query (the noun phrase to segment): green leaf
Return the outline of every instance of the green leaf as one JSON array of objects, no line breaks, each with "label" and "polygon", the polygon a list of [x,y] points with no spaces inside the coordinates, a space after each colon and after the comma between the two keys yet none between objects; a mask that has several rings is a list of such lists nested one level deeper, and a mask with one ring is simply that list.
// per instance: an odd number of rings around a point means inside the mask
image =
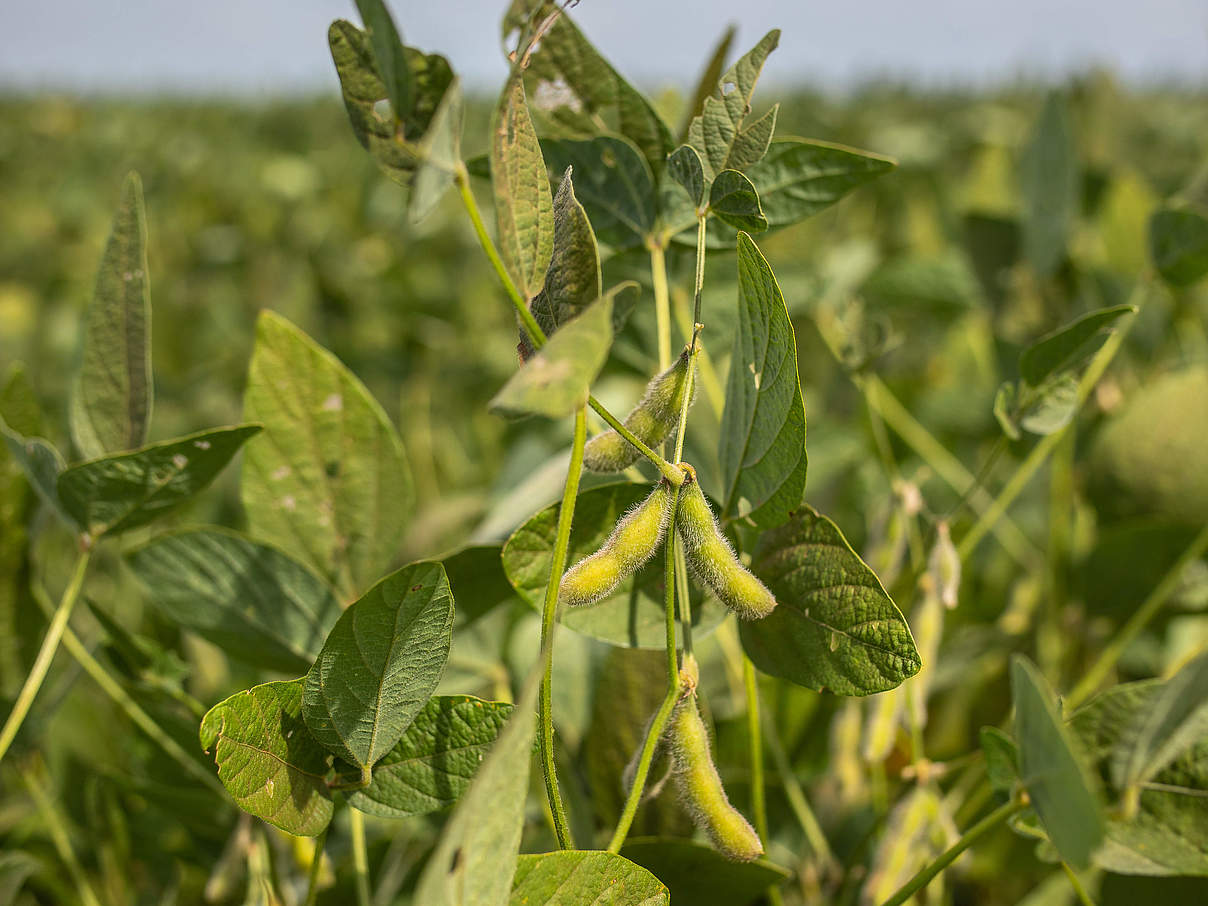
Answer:
[{"label": "green leaf", "polygon": [[699,208],[703,202],[705,181],[702,161],[698,152],[691,145],[681,145],[669,156],[667,164],[667,174],[675,182],[684,188],[695,207]]},{"label": "green leaf", "polygon": [[744,127],[755,85],[768,55],[776,48],[780,35],[779,29],[773,29],[750,51],[727,70],[710,96],[705,99],[701,113],[689,126],[687,142],[700,152],[707,180],[712,181],[722,169],[743,170],[760,160],[767,151],[775,123],[776,106],[755,122]]},{"label": "green leaf", "polygon": [[1208,273],[1208,217],[1202,211],[1188,207],[1179,208],[1167,206],[1159,209],[1151,216],[1149,224],[1149,247],[1154,266],[1163,279],[1173,287],[1180,288],[1192,285]]},{"label": "green leaf", "polygon": [[[568,628],[614,645],[630,647],[665,647],[663,572],[661,557],[657,557],[620,585],[615,593],[592,606],[560,609],[559,621]],[[522,599],[539,610],[548,582],[560,503],[539,511],[513,532],[503,547],[503,566],[508,578]],[[571,565],[600,548],[621,516],[650,493],[651,487],[646,484],[615,483],[596,487],[581,493],[577,500],[566,562]],[[715,600],[694,598],[692,603],[693,637],[715,628],[729,612]]]},{"label": "green leaf", "polygon": [[1053,693],[1034,665],[1022,655],[1012,658],[1011,672],[1012,694],[1016,710],[1015,735],[1019,750],[1019,766],[1023,784],[1046,832],[1063,860],[1078,868],[1085,868],[1104,837],[1104,821],[1093,778],[1056,710]]},{"label": "green leaf", "polygon": [[205,751],[213,750],[220,780],[242,809],[294,835],[315,836],[330,823],[334,807],[326,782],[329,756],[308,732],[301,716],[303,678],[290,681],[265,683],[239,693],[212,707],[200,724],[200,744]]},{"label": "green leaf", "polygon": [[146,525],[187,501],[206,487],[229,462],[249,438],[261,431],[260,425],[241,425],[207,431],[82,463],[65,470],[58,476],[57,493],[64,509],[80,527],[96,538]]},{"label": "green leaf", "polygon": [[1001,730],[995,727],[982,727],[979,734],[980,746],[985,758],[988,779],[995,790],[1010,795],[1019,779],[1018,750],[1013,740]]},{"label": "green leaf", "polygon": [[356,0],[356,5],[364,23],[377,68],[396,117],[401,120],[411,108],[413,88],[411,74],[400,38],[390,14],[382,0]]},{"label": "green leaf", "polygon": [[841,695],[866,695],[891,689],[919,671],[921,664],[908,624],[871,569],[855,554],[835,523],[804,504],[786,525],[763,536],[751,567],[775,595],[779,606],[764,620],[739,623],[743,647],[756,666],[764,672],[819,691],[826,689]]},{"label": "green leaf", "polygon": [[458,629],[469,625],[504,603],[515,598],[515,593],[504,572],[501,558],[502,546],[497,544],[469,546],[442,559],[454,598],[457,603],[456,617]]},{"label": "green leaf", "polygon": [[148,590],[147,600],[174,623],[192,630],[222,648],[225,653],[260,668],[292,672],[306,672],[320,650],[329,629],[340,613],[340,604],[330,589],[304,566],[273,547],[257,543],[231,530],[198,529],[160,535],[126,555],[128,565]]},{"label": "green leaf", "polygon": [[374,764],[394,747],[435,689],[447,660],[451,639],[454,605],[442,564],[435,562],[418,562],[386,576],[346,610],[333,627],[306,678],[303,714],[314,738],[348,763],[363,768]]},{"label": "green leaf", "polygon": [[794,331],[784,299],[770,266],[748,234],[739,233],[737,252],[739,294],[738,327],[735,335],[720,434],[719,456],[726,489],[722,518],[740,518],[759,528],[771,528],[784,522],[801,501],[807,470],[805,411],[799,384]]},{"label": "green leaf", "polygon": [[8,455],[25,476],[30,485],[44,503],[69,525],[78,528],[74,519],[67,511],[59,497],[57,485],[58,477],[64,469],[63,458],[50,442],[39,438],[24,437],[10,429],[4,419],[0,417],[0,432],[3,436]]},{"label": "green leaf", "polygon": [[133,171],[126,177],[121,200],[99,268],[94,295],[86,316],[81,364],[74,378],[70,409],[70,425],[73,440],[83,457],[89,459],[138,447],[146,442],[153,393],[150,354],[150,323],[151,315],[146,248],[146,227],[141,181]]},{"label": "green leaf", "polygon": [[243,460],[241,495],[252,536],[269,542],[298,557],[337,589],[343,601],[352,599],[392,565],[413,502],[412,483],[401,441],[384,411],[360,381],[333,356],[280,315],[265,310],[259,318],[244,400],[245,417],[264,423],[264,434],[249,445]]},{"label": "green leaf", "polygon": [[523,830],[541,670],[534,668],[527,677],[510,718],[449,818],[417,883],[413,902],[427,906],[502,906],[508,902]]},{"label": "green leaf", "polygon": [[554,223],[550,186],[542,153],[529,112],[522,78],[513,77],[501,95],[493,118],[491,156],[491,171],[495,202],[500,254],[508,272],[526,301],[534,299],[542,287],[552,254]]},{"label": "green leaf", "polygon": [[732,23],[724,31],[699,77],[692,95],[692,99],[685,108],[686,114],[679,133],[682,141],[686,141],[693,120],[703,112],[705,102],[714,92],[722,76],[727,58],[736,33],[736,28]]},{"label": "green leaf", "polygon": [[521,855],[517,863],[509,905],[514,906],[568,906],[572,904],[590,904],[594,906],[670,906],[670,895],[663,883],[649,871],[614,853],[598,851],[561,851],[534,855]]},{"label": "green leaf", "polygon": [[737,170],[727,169],[719,172],[710,189],[709,210],[724,222],[737,229],[755,232],[766,230],[768,223],[761,209],[758,195],[751,181],[743,174]]},{"label": "green leaf", "polygon": [[1034,387],[1038,387],[1051,377],[1063,371],[1074,369],[1097,350],[1107,338],[1106,328],[1124,315],[1136,311],[1136,307],[1129,305],[1121,305],[1093,311],[1082,316],[1065,326],[1046,335],[1023,351],[1020,357],[1020,373],[1024,380]]},{"label": "green leaf", "polygon": [[1025,430],[1041,436],[1052,434],[1064,428],[1072,420],[1078,409],[1078,376],[1069,372],[1062,372],[1025,397],[1019,417],[1019,425]]},{"label": "green leaf", "polygon": [[463,103],[460,79],[454,78],[446,90],[432,118],[429,128],[417,144],[416,152],[420,162],[416,169],[407,210],[412,222],[417,222],[426,216],[439,201],[454,179],[461,160],[460,144],[463,121]]},{"label": "green leaf", "polygon": [[1080,174],[1067,103],[1060,93],[1054,92],[1049,95],[1020,161],[1020,187],[1023,199],[1022,238],[1025,257],[1042,277],[1052,275],[1064,257],[1067,243],[1077,212]]},{"label": "green leaf", "polygon": [[613,338],[612,317],[614,297],[631,284],[624,284],[612,289],[559,329],[552,339],[526,361],[489,403],[488,408],[495,413],[508,416],[541,415],[551,418],[563,417],[586,403],[590,387],[607,359]]},{"label": "green leaf", "polygon": [[390,818],[412,817],[440,810],[456,802],[467,789],[486,752],[495,741],[513,709],[511,704],[483,700],[469,696],[433,696],[425,704],[398,742],[374,767],[372,781],[369,786],[349,793],[349,805],[367,813]]},{"label": "green leaf", "polygon": [[653,231],[656,218],[654,180],[649,166],[631,143],[619,137],[601,136],[584,141],[547,139],[540,144],[551,171],[560,173],[572,165],[577,176],[576,195],[585,208],[598,240],[618,250],[642,244]]},{"label": "green leaf", "polygon": [[673,903],[683,903],[695,906],[728,906],[751,903],[770,887],[781,884],[792,876],[790,872],[764,859],[743,863],[730,861],[708,846],[687,840],[659,838],[630,838],[622,849],[622,855],[654,873],[669,889]]}]

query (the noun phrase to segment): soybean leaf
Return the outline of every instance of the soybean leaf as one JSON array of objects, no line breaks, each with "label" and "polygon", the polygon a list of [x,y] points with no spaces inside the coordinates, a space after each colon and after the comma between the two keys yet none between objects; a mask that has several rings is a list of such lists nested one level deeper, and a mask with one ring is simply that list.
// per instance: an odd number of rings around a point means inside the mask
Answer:
[{"label": "soybean leaf", "polygon": [[784,299],[771,268],[749,236],[739,232],[737,251],[739,295],[738,328],[735,334],[720,434],[719,456],[726,490],[722,518],[741,518],[763,530],[782,524],[800,503],[806,480],[806,417],[799,383],[794,332]]},{"label": "soybean leaf", "polygon": [[356,5],[365,27],[377,68],[395,116],[401,120],[411,108],[413,88],[411,72],[404,54],[402,42],[390,14],[382,0],[356,0]]},{"label": "soybean leaf", "polygon": [[755,232],[766,230],[768,225],[761,209],[758,194],[750,180],[741,172],[731,169],[727,169],[720,172],[710,188],[709,210],[724,222],[737,229]]},{"label": "soybean leaf", "polygon": [[700,152],[707,180],[712,181],[721,170],[729,168],[743,170],[761,159],[767,150],[775,124],[777,106],[751,125],[744,126],[754,88],[767,57],[778,45],[780,31],[774,28],[753,48],[724,73],[711,95],[705,99],[700,115],[693,119],[688,131],[687,142]]},{"label": "soybean leaf", "polygon": [[[574,631],[623,647],[665,647],[663,564],[652,561],[620,585],[613,594],[592,606],[560,609],[559,621]],[[540,609],[549,576],[560,504],[555,504],[533,515],[509,537],[503,548],[503,569],[518,594],[534,608]],[[578,495],[566,562],[570,565],[601,548],[620,517],[651,492],[650,484],[615,483],[593,488]],[[714,629],[729,612],[715,600],[693,597],[691,612],[694,636]]]},{"label": "soybean leaf", "polygon": [[607,359],[613,336],[612,317],[614,296],[629,285],[615,287],[561,327],[545,346],[529,357],[489,403],[490,411],[509,416],[540,415],[555,419],[568,414],[586,403],[590,387]]},{"label": "soybean leaf", "polygon": [[208,485],[229,462],[248,439],[261,431],[260,425],[242,425],[208,431],[147,446],[131,452],[111,455],[72,466],[58,475],[57,493],[64,509],[74,522],[94,538],[146,525],[193,497]]},{"label": "soybean leaf", "polygon": [[508,902],[524,824],[524,810],[534,734],[537,695],[541,672],[535,668],[527,677],[512,714],[449,818],[417,883],[414,902],[430,906],[502,906]]},{"label": "soybean leaf", "polygon": [[417,816],[440,810],[455,802],[465,792],[487,751],[495,741],[513,709],[511,704],[483,700],[469,696],[434,696],[428,700],[395,746],[375,765],[371,785],[349,794],[349,804],[362,811],[384,817],[399,818]]},{"label": "soybean leaf", "polygon": [[525,301],[532,300],[541,289],[552,253],[553,237],[553,216],[551,191],[542,154],[527,106],[523,80],[515,75],[502,93],[494,114],[492,129],[491,168],[501,258]]},{"label": "soybean leaf", "polygon": [[484,616],[498,606],[515,597],[515,593],[504,572],[501,557],[503,548],[498,544],[468,546],[442,559],[454,598],[457,603],[456,617],[458,629],[469,625]]},{"label": "soybean leaf", "polygon": [[1078,408],[1078,377],[1070,372],[1063,372],[1046,382],[1033,393],[1028,393],[1024,398],[1018,422],[1023,429],[1038,435],[1049,435],[1064,428],[1073,418]]},{"label": "soybean leaf", "polygon": [[1104,837],[1104,821],[1093,778],[1056,710],[1053,693],[1034,665],[1022,655],[1015,655],[1011,668],[1012,694],[1016,710],[1015,735],[1019,750],[1019,766],[1022,782],[1046,832],[1063,860],[1078,868],[1085,868]]},{"label": "soybean leaf", "polygon": [[73,441],[85,459],[96,458],[112,452],[129,450],[145,444],[153,397],[149,340],[151,315],[146,250],[146,227],[141,181],[133,171],[126,177],[121,200],[99,268],[95,292],[86,316],[81,363],[74,379],[70,405],[70,425]]},{"label": "soybean leaf", "polygon": [[0,432],[3,436],[8,455],[25,476],[30,485],[44,503],[68,524],[77,527],[74,518],[68,513],[59,497],[57,485],[58,478],[64,467],[63,459],[55,447],[48,441],[38,438],[24,437],[10,429],[4,418],[0,416]]},{"label": "soybean leaf", "polygon": [[565,140],[547,139],[540,144],[550,171],[561,172],[572,165],[577,176],[576,195],[585,208],[598,240],[616,249],[640,245],[653,230],[656,217],[654,202],[654,180],[649,166],[631,142],[615,136],[600,136],[587,140]]},{"label": "soybean leaf", "polygon": [[148,590],[147,600],[175,623],[192,630],[222,648],[229,655],[259,667],[290,672],[306,672],[320,650],[329,628],[341,612],[334,592],[304,566],[273,547],[253,541],[231,530],[195,529],[161,535],[125,555],[128,564]]},{"label": "soybean leaf", "polygon": [[682,186],[687,193],[693,205],[699,208],[704,200],[704,187],[705,183],[703,165],[699,153],[691,145],[681,145],[668,158],[667,173],[673,181]]},{"label": "soybean leaf", "polygon": [[668,887],[673,903],[688,903],[697,906],[716,906],[752,902],[769,888],[791,878],[791,873],[765,859],[742,863],[732,862],[708,846],[687,839],[639,838],[628,839],[620,853],[627,858],[653,872]]},{"label": "soybean leaf", "polygon": [[264,423],[264,434],[248,446],[243,462],[241,492],[251,535],[269,542],[298,557],[338,590],[343,600],[350,600],[389,567],[395,555],[413,500],[412,483],[401,441],[383,410],[360,381],[333,356],[280,315],[266,311],[259,318],[244,400],[245,417]]},{"label": "soybean leaf", "polygon": [[980,746],[985,757],[988,780],[996,791],[1011,794],[1019,778],[1018,749],[1014,742],[1006,733],[995,727],[982,727],[980,731]]},{"label": "soybean leaf", "polygon": [[1020,373],[1024,380],[1034,387],[1039,387],[1049,378],[1060,372],[1075,368],[1088,357],[1093,354],[1107,337],[1106,328],[1124,315],[1136,311],[1136,307],[1129,305],[1120,305],[1094,311],[1080,317],[1069,324],[1046,335],[1023,351],[1020,357]]},{"label": "soybean leaf", "polygon": [[767,619],[739,623],[743,647],[756,666],[764,672],[819,691],[826,689],[841,695],[866,695],[891,689],[918,672],[922,665],[907,623],[871,569],[855,554],[835,523],[804,504],[786,525],[763,536],[751,567],[775,595],[778,605]]},{"label": "soybean leaf", "polygon": [[334,806],[325,780],[330,757],[308,732],[301,715],[303,678],[290,681],[265,683],[234,695],[211,708],[201,721],[200,740],[203,750],[213,750],[219,777],[240,808],[294,835],[315,836],[330,823]]},{"label": "soybean leaf", "polygon": [[173,650],[166,648],[156,640],[129,631],[112,616],[90,599],[85,599],[88,608],[107,636],[110,653],[124,674],[155,689],[179,691],[191,669]]},{"label": "soybean leaf", "polygon": [[1064,256],[1067,242],[1077,211],[1080,176],[1067,103],[1059,92],[1051,92],[1046,99],[1044,107],[1021,157],[1019,178],[1023,201],[1022,237],[1025,256],[1039,274],[1049,276],[1054,272]]},{"label": "soybean leaf", "polygon": [[562,851],[533,855],[522,855],[517,862],[509,904],[513,906],[566,906],[573,903],[595,906],[670,906],[669,891],[654,874],[616,853],[596,851]]},{"label": "soybean leaf", "polygon": [[455,77],[446,90],[433,116],[427,131],[417,144],[417,154],[420,160],[416,169],[408,205],[409,216],[414,223],[427,215],[440,199],[453,180],[461,161],[460,143],[463,118],[463,104],[460,80]]},{"label": "soybean leaf", "polygon": [[724,31],[699,77],[690,102],[686,107],[686,114],[679,133],[682,141],[686,141],[693,120],[702,113],[706,99],[712,95],[721,78],[736,31],[735,25],[731,24]]},{"label": "soybean leaf", "polygon": [[1151,216],[1149,224],[1149,240],[1150,254],[1157,271],[1168,284],[1177,288],[1190,286],[1208,273],[1208,218],[1203,211],[1188,207],[1181,208],[1167,206],[1159,209]]},{"label": "soybean leaf", "polygon": [[411,564],[383,578],[343,613],[333,627],[306,678],[303,714],[313,736],[330,751],[359,768],[370,767],[393,748],[435,689],[446,662],[451,641],[454,605],[443,566],[435,561]]}]

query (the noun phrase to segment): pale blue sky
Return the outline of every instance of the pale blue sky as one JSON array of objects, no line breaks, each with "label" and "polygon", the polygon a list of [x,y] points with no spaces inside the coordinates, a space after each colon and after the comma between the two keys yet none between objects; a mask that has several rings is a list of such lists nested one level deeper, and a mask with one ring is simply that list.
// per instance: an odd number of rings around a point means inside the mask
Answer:
[{"label": "pale blue sky", "polygon": [[[1208,2],[1197,0],[873,0],[839,3],[830,0],[583,0],[572,14],[623,73],[644,86],[688,85],[726,23],[741,18],[738,46],[744,49],[771,27],[783,28],[783,40],[765,75],[781,83],[810,80],[834,87],[876,74],[921,79],[933,84],[992,82],[1020,75],[1051,77],[1103,63],[1130,80],[1178,79],[1208,84]],[[0,0],[0,88],[43,87],[85,91],[162,90],[208,93],[334,90],[335,81],[325,43],[326,26],[334,17],[356,18],[353,0]],[[498,0],[393,0],[391,7],[408,43],[445,53],[471,86],[495,85],[503,72],[496,24],[505,3]]]}]

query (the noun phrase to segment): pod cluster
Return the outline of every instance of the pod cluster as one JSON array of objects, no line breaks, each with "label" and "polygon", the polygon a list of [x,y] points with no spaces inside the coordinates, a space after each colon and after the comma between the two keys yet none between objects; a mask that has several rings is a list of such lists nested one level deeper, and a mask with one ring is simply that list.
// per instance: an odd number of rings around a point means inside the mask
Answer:
[{"label": "pod cluster", "polygon": [[[685,396],[689,391],[689,369],[690,357],[686,347],[675,363],[650,381],[642,398],[623,421],[624,427],[650,448],[664,442],[677,427]],[[590,439],[584,450],[584,466],[590,470],[598,472],[612,472],[624,470],[635,462],[639,454],[637,449],[613,429]]]}]

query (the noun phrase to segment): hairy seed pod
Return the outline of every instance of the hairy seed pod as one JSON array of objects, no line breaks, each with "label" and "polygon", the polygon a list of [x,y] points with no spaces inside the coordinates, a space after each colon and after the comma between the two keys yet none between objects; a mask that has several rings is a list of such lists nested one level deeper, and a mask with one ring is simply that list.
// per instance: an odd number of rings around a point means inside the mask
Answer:
[{"label": "hairy seed pod", "polygon": [[697,579],[709,586],[717,597],[741,619],[754,620],[768,616],[776,605],[775,597],[738,559],[733,549],[725,538],[694,476],[691,472],[682,486],[676,516],[676,528],[683,542],[688,565]]},{"label": "hairy seed pod", "polygon": [[[689,356],[686,347],[675,363],[650,381],[642,398],[622,423],[631,433],[649,447],[654,447],[664,442],[677,426],[688,387]],[[639,454],[637,449],[613,429],[592,438],[586,445],[584,452],[584,467],[597,472],[611,472],[624,470],[636,461]]]},{"label": "hairy seed pod", "polygon": [[578,562],[564,574],[559,589],[559,602],[573,606],[594,603],[609,594],[623,581],[650,559],[663,541],[668,526],[672,493],[669,483],[663,479],[649,496],[621,518],[600,550]]},{"label": "hairy seed pod", "polygon": [[763,855],[763,847],[757,833],[743,815],[729,802],[712,759],[707,731],[698,709],[696,695],[692,693],[684,697],[677,706],[670,723],[667,737],[673,765],[673,777],[681,802],[697,827],[706,834],[714,848],[727,858],[737,861],[750,861]]},{"label": "hairy seed pod", "polygon": [[946,607],[952,609],[957,606],[959,586],[961,579],[961,564],[959,554],[951,539],[947,521],[941,521],[937,526],[937,538],[929,557],[928,568],[940,597]]}]

